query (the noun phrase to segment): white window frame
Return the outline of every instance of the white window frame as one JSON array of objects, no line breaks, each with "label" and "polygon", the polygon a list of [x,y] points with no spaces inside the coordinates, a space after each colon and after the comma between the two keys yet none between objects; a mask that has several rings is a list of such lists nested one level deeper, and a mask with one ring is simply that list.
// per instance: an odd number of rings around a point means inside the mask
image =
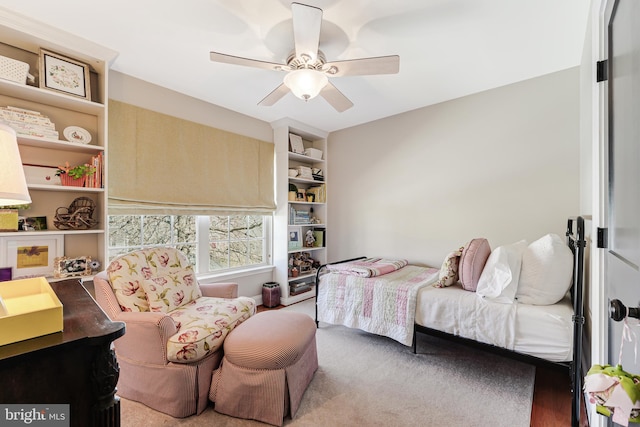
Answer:
[{"label": "white window frame", "polygon": [[[263,263],[216,270],[209,270],[209,242],[208,238],[209,234],[209,216],[203,215],[196,215],[196,241],[186,243],[194,243],[196,247],[196,262],[195,271],[197,279],[225,278],[229,279],[235,277],[239,277],[248,273],[254,273],[273,269],[273,261],[272,250],[273,244],[272,239],[273,215],[262,215],[263,219],[264,244],[263,247]],[[137,248],[141,247],[146,248],[160,245],[132,245],[131,248]],[[107,234],[107,243],[110,237]],[[173,220],[172,222],[172,233],[173,231]],[[204,240],[201,236],[205,236]]]}]

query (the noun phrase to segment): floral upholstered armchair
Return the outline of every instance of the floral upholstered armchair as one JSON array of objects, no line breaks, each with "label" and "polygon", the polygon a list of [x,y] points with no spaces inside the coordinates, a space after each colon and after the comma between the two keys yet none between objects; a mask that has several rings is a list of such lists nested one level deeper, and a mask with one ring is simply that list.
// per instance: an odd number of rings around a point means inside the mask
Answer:
[{"label": "floral upholstered armchair", "polygon": [[185,417],[205,410],[213,370],[217,368],[222,357],[222,345],[228,333],[255,313],[255,301],[251,298],[237,296],[237,283],[199,284],[191,266],[181,252],[173,248],[155,248],[136,251],[114,259],[107,269],[93,278],[97,302],[112,320],[126,322],[126,334],[114,342],[120,373],[117,389],[121,397],[140,402],[152,408],[175,417]]}]

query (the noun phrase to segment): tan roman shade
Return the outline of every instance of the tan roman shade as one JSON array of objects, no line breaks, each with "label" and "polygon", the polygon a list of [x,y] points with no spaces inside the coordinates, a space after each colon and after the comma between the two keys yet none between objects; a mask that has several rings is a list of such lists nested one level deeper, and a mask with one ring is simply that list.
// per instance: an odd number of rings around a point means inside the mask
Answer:
[{"label": "tan roman shade", "polygon": [[275,210],[274,191],[274,147],[272,143],[232,133],[116,101],[109,100],[108,186],[109,214],[187,214],[210,215],[245,214],[270,214]]}]

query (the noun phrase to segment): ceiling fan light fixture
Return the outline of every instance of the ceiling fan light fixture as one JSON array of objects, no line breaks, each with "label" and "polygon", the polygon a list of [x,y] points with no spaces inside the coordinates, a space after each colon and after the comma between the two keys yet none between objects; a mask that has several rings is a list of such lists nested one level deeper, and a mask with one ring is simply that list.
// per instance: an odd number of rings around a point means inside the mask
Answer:
[{"label": "ceiling fan light fixture", "polygon": [[284,78],[284,83],[293,93],[297,97],[306,101],[317,96],[320,92],[328,83],[328,79],[326,75],[318,71],[310,69],[299,69],[289,72]]}]

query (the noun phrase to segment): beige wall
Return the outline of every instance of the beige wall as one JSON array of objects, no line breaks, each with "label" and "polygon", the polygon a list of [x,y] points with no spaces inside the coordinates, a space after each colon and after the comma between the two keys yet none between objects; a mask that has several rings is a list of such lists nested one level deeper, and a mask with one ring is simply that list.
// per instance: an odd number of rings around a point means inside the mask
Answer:
[{"label": "beige wall", "polygon": [[579,214],[579,71],[578,67],[413,111],[329,134],[327,175],[329,202],[328,236],[329,262],[360,255],[402,257],[414,263],[439,266],[447,253],[475,237],[487,237],[492,248],[522,239],[532,241],[551,231],[564,237],[567,216]]}]

